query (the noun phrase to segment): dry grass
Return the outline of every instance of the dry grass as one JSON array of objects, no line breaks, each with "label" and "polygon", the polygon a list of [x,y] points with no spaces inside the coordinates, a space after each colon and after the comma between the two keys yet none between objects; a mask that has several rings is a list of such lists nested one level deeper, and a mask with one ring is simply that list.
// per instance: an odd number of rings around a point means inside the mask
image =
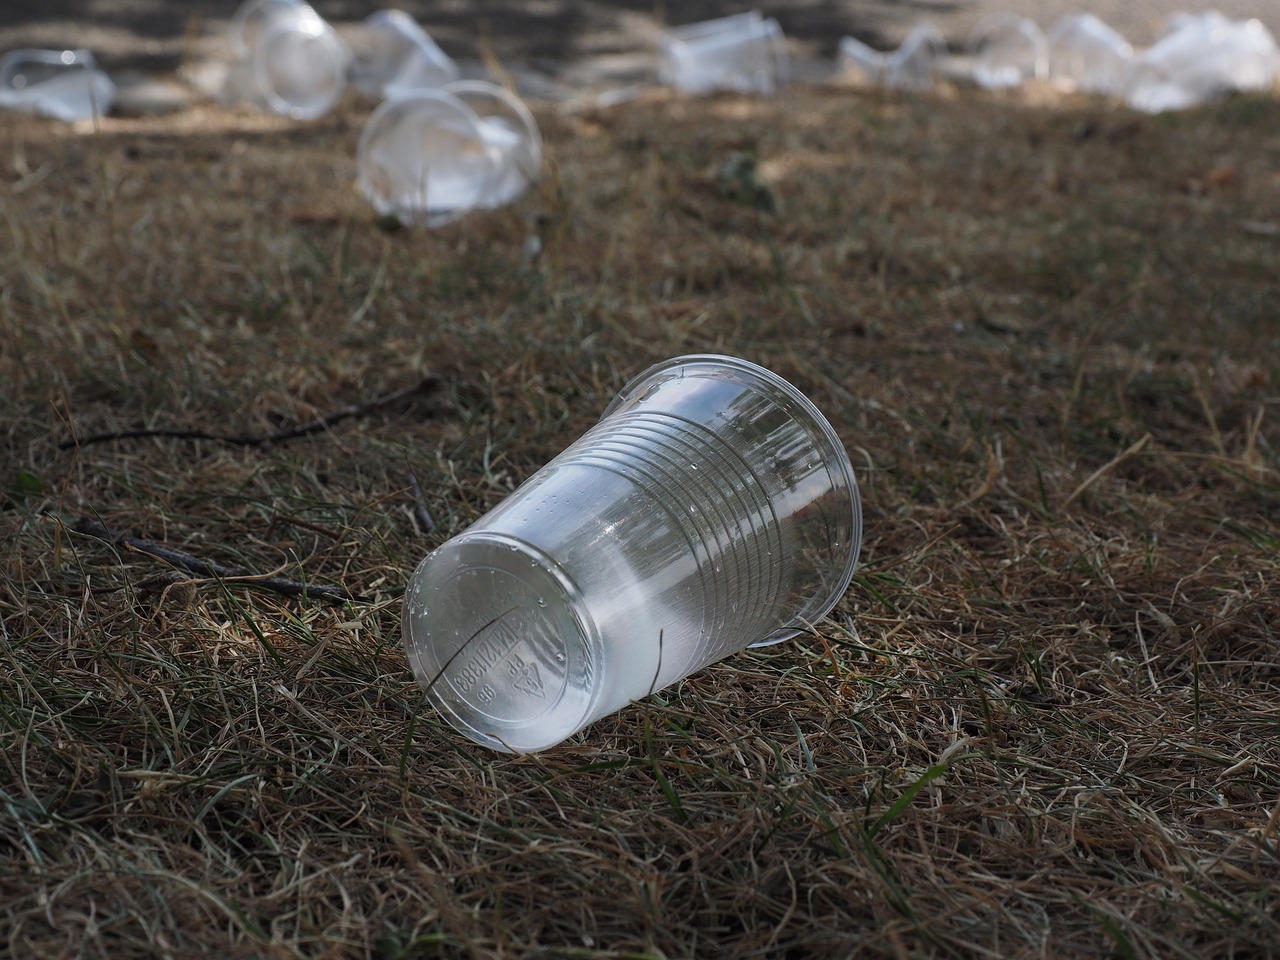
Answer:
[{"label": "dry grass", "polygon": [[[351,186],[361,108],[306,128],[210,109],[168,120],[107,122],[96,134],[9,118],[0,175],[0,904],[0,951],[39,957],[1030,957],[1262,957],[1280,954],[1279,324],[1280,103],[1251,97],[1180,115],[1148,119],[1083,103],[1028,104],[966,94],[916,100],[838,90],[793,90],[777,102],[656,96],[596,114],[540,110],[552,162],[539,196],[431,234],[379,230]],[[510,759],[464,743],[425,708],[399,647],[399,594],[419,557],[493,505],[590,423],[625,379],[658,358],[709,350],[764,362],[806,390],[839,428],[854,459],[867,509],[863,568],[835,614],[806,640],[736,657],[624,711],[542,756]],[[78,516],[221,563],[346,587],[373,600],[340,608],[201,579],[69,530]],[[266,433],[429,376],[444,389],[272,448],[154,439],[58,449],[69,436],[147,425]],[[404,471],[415,471],[437,530],[418,529]],[[526,263],[526,240],[536,230],[544,252]]]}]

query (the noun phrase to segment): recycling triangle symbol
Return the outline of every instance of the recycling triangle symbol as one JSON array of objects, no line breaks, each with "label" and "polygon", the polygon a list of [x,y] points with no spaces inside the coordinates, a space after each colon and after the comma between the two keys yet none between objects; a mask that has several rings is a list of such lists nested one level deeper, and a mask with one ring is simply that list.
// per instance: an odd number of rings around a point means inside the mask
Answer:
[{"label": "recycling triangle symbol", "polygon": [[512,686],[518,691],[539,699],[545,699],[543,683],[536,663],[531,662],[524,665]]}]

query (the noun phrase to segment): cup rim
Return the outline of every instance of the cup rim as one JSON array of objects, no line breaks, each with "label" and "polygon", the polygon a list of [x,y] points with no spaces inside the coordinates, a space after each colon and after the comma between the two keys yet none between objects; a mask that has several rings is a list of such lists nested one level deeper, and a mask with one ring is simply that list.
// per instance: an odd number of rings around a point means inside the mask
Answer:
[{"label": "cup rim", "polygon": [[860,492],[848,453],[830,421],[804,393],[784,378],[766,367],[741,358],[715,354],[691,354],[676,357],[654,364],[627,382],[603,411],[600,422],[607,420],[633,395],[656,378],[669,374],[676,369],[701,365],[730,370],[745,381],[752,380],[775,398],[790,403],[793,415],[797,412],[805,418],[817,444],[826,446],[824,462],[834,481],[844,484],[849,496],[852,528],[851,547],[840,575],[834,580],[832,589],[820,599],[812,598],[782,627],[769,636],[747,645],[752,648],[771,645],[795,636],[827,615],[847,590],[856,569],[861,547],[862,514]]}]

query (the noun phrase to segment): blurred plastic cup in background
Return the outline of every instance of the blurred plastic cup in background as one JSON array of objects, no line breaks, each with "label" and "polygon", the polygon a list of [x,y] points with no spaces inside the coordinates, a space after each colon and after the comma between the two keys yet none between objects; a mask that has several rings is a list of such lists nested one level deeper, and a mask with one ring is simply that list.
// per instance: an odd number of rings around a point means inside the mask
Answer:
[{"label": "blurred plastic cup in background", "polygon": [[838,54],[842,68],[862,74],[870,84],[897,89],[921,91],[930,89],[934,84],[937,64],[946,51],[945,40],[934,25],[924,20],[914,27],[896,51],[880,52],[848,35],[840,40]]},{"label": "blurred plastic cup in background", "polygon": [[971,74],[975,83],[989,89],[1016,88],[1029,80],[1045,78],[1048,70],[1048,54],[1045,36],[1037,24],[1028,18],[1012,14],[1000,14],[979,22],[969,36],[965,47],[971,59]]},{"label": "blurred plastic cup in background", "polygon": [[660,82],[690,93],[704,93],[723,90],[772,95],[786,83],[788,76],[788,61],[785,40],[778,22],[771,18],[766,20],[757,10],[747,13],[705,21],[665,31],[658,41],[658,69]]},{"label": "blurred plastic cup in background", "polygon": [[357,150],[357,185],[380,215],[393,216],[406,225],[442,226],[485,204],[502,177],[499,154],[486,140],[481,119],[461,100],[444,91],[427,89],[400,94],[387,99],[373,112],[363,127]]},{"label": "blurred plastic cup in background", "polygon": [[350,75],[353,86],[365,93],[384,96],[403,90],[441,87],[459,78],[459,67],[414,19],[403,11],[389,9],[376,12],[363,21],[354,36],[355,53],[351,65]]},{"label": "blurred plastic cup in background", "polygon": [[309,4],[293,0],[247,0],[232,18],[229,34],[232,47],[250,73],[254,92],[272,111],[300,120],[315,119],[330,111],[344,92],[351,51],[334,30]]},{"label": "blurred plastic cup in background", "polygon": [[541,166],[542,142],[535,119],[523,102],[502,87],[483,81],[456,81],[440,88],[396,92],[374,111],[363,128],[357,151],[357,185],[381,215],[392,215],[407,225],[442,226],[476,209],[497,207],[514,200],[536,181]]},{"label": "blurred plastic cup in background", "polygon": [[831,425],[801,392],[774,373],[747,361],[721,356],[686,356],[660,363],[629,382],[592,428],[477,522],[430,554],[418,567],[406,591],[402,628],[409,661],[429,700],[449,723],[476,742],[502,751],[531,752],[549,748],[600,718],[745,647],[792,638],[828,614],[850,584],[861,542],[861,511],[856,482],[845,450]]},{"label": "blurred plastic cup in background", "polygon": [[11,52],[0,58],[0,108],[37,114],[68,122],[87,120],[106,115],[115,102],[117,87],[98,66],[92,54],[85,50],[53,50],[25,49]]},{"label": "blurred plastic cup in background", "polygon": [[1087,13],[1062,17],[1047,32],[1050,78],[1080,92],[1122,95],[1134,50],[1123,36],[1093,14]]},{"label": "blurred plastic cup in background", "polygon": [[1274,35],[1257,19],[1232,21],[1214,11],[1198,14],[1182,14],[1170,18],[1165,34],[1152,46],[1132,59],[1123,92],[1127,103],[1135,109],[1151,113],[1182,109],[1201,104],[1230,91],[1256,91],[1272,89],[1280,72],[1280,55]]},{"label": "blurred plastic cup in background", "polygon": [[886,85],[899,89],[924,90],[933,86],[938,63],[946,53],[946,42],[939,30],[931,23],[925,21],[916,25],[904,40],[903,44],[890,57],[886,74]]},{"label": "blurred plastic cup in background", "polygon": [[536,121],[526,105],[517,97],[501,86],[483,80],[453,81],[444,87],[445,91],[459,99],[474,111],[480,120],[482,139],[497,155],[500,174],[484,204],[491,207],[503,205],[516,199],[538,179],[542,161],[542,141]]}]

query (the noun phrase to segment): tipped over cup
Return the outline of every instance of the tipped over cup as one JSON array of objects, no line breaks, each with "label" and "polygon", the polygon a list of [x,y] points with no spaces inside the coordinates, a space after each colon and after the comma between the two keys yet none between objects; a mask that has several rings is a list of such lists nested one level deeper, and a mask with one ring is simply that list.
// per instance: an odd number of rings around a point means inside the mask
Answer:
[{"label": "tipped over cup", "polygon": [[115,102],[117,87],[100,68],[91,53],[85,50],[60,50],[24,49],[10,52],[0,58],[0,108],[37,114],[68,122],[87,120],[106,115]]},{"label": "tipped over cup", "polygon": [[1047,32],[1050,78],[1072,89],[1084,92],[1118,95],[1123,92],[1134,50],[1123,36],[1092,13],[1069,15],[1058,20]]},{"label": "tipped over cup", "polygon": [[514,200],[538,179],[543,147],[536,122],[524,103],[502,87],[483,81],[456,81],[441,88],[396,91],[366,121],[357,147],[357,185],[376,211],[408,225],[435,227],[452,222],[474,210],[498,207]]},{"label": "tipped over cup", "polygon": [[754,11],[674,28],[664,32],[658,41],[658,71],[660,81],[686,92],[700,94],[720,90],[772,95],[787,82],[789,64],[784,36],[777,21]]},{"label": "tipped over cup", "polygon": [[350,50],[333,28],[308,4],[299,0],[247,0],[235,12],[229,30],[229,39],[237,59],[232,67],[227,87],[232,99],[244,98],[255,101],[275,112],[299,120],[314,120],[329,112],[344,93],[350,58]]},{"label": "tipped over cup", "polygon": [[1046,78],[1048,70],[1048,47],[1044,33],[1032,19],[1014,14],[1001,13],[980,21],[971,32],[967,40],[966,49],[971,61],[972,79],[980,86],[990,89],[1016,88],[1027,81]]},{"label": "tipped over cup", "polygon": [[365,19],[355,33],[355,49],[350,72],[353,86],[366,93],[384,97],[396,91],[426,88],[438,88],[459,78],[460,68],[436,43],[417,21],[401,10],[386,9],[375,12]]},{"label": "tipped over cup", "polygon": [[533,752],[555,746],[585,726],[740,650],[793,637],[823,618],[840,599],[852,579],[861,540],[861,504],[849,459],[832,425],[798,389],[767,369],[730,356],[682,356],[654,366],[631,381],[609,405],[599,422],[482,518],[430,554],[418,567],[406,591],[402,629],[409,661],[430,702],[451,725],[477,743],[502,751]]},{"label": "tipped over cup", "polygon": [[843,69],[860,75],[864,81],[872,85],[904,90],[922,91],[930,89],[934,84],[937,65],[946,50],[945,40],[935,26],[926,20],[915,25],[896,51],[880,51],[851,36],[842,37],[838,47],[839,60]]}]

